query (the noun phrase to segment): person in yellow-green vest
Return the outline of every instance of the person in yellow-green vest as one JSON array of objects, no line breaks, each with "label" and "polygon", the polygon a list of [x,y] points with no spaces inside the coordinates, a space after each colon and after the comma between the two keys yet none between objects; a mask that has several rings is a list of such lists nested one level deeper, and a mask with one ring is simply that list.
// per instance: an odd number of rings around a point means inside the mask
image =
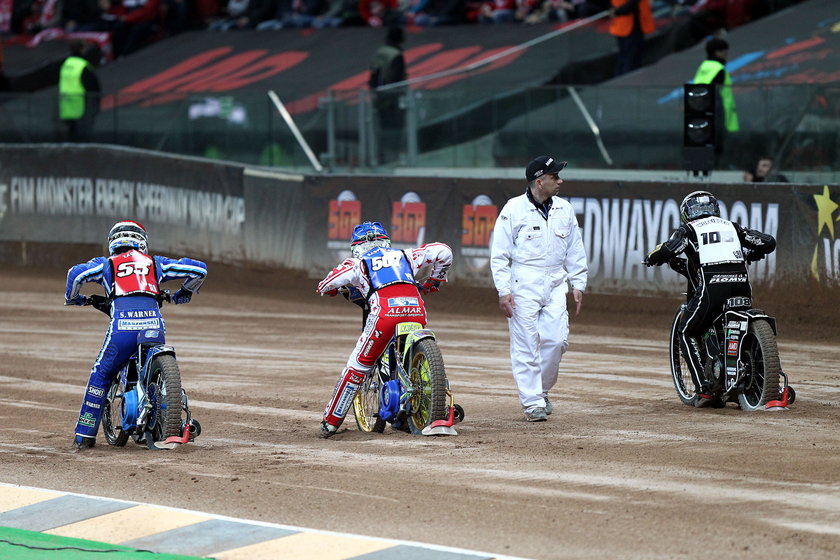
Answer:
[{"label": "person in yellow-green vest", "polygon": [[735,102],[731,87],[732,83],[731,78],[725,67],[728,55],[729,44],[723,39],[715,37],[707,41],[705,46],[707,58],[701,63],[696,72],[693,82],[697,84],[716,84],[717,96],[716,95],[715,149],[716,159],[719,159],[723,151],[724,142],[727,134],[739,131],[739,125]]},{"label": "person in yellow-green vest", "polygon": [[70,54],[63,63],[60,70],[58,87],[59,95],[59,118],[65,124],[67,132],[66,139],[71,142],[84,142],[89,140],[94,118],[99,110],[99,101],[101,90],[101,86],[93,65],[85,56],[88,50],[82,41],[71,41],[70,46]]}]

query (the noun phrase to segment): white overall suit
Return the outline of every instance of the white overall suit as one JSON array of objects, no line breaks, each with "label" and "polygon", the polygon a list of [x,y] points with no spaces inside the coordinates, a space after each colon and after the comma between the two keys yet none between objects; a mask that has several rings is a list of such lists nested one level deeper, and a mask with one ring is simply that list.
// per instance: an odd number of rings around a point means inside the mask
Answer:
[{"label": "white overall suit", "polygon": [[569,322],[566,300],[569,285],[583,293],[587,282],[587,259],[579,227],[572,207],[566,200],[554,196],[546,217],[526,193],[507,201],[496,222],[491,243],[491,269],[494,283],[500,297],[512,293],[514,300],[513,316],[509,318],[510,346],[513,375],[518,388],[521,405],[526,412],[546,405],[544,398],[557,380],[560,361],[568,345]]}]

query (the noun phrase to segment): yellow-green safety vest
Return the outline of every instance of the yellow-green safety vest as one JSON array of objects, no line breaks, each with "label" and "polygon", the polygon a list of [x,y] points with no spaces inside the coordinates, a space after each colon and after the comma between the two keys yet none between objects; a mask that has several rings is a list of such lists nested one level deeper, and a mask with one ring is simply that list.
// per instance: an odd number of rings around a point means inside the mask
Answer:
[{"label": "yellow-green safety vest", "polygon": [[[724,121],[726,130],[730,132],[737,132],[739,128],[738,115],[737,117],[735,102],[731,87],[732,83],[728,71],[725,75],[723,86],[718,88],[720,94],[724,112]],[[725,66],[718,61],[712,60],[705,60],[699,67],[694,78],[694,83],[701,84],[710,84],[715,77]]]},{"label": "yellow-green safety vest", "polygon": [[91,64],[82,57],[70,56],[65,60],[60,69],[59,86],[59,115],[61,120],[79,119],[85,114],[85,99],[86,91],[82,83],[81,77],[84,70]]}]

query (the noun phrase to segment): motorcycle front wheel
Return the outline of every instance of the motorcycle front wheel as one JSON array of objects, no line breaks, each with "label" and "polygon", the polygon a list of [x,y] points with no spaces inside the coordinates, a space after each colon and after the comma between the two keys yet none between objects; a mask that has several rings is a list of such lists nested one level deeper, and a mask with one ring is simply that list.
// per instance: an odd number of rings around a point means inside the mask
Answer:
[{"label": "motorcycle front wheel", "polygon": [[356,394],[353,401],[353,406],[356,423],[359,429],[364,432],[372,432],[383,433],[386,423],[379,415],[380,407],[380,395],[382,387],[382,382],[380,376],[380,363],[378,362],[368,375]]},{"label": "motorcycle front wheel", "polygon": [[744,368],[742,389],[738,395],[738,402],[743,410],[752,411],[763,409],[768,401],[778,398],[781,368],[776,339],[771,326],[767,321],[759,319],[751,322],[747,333],[741,343],[739,357]]},{"label": "motorcycle front wheel", "polygon": [[424,428],[434,421],[446,419],[448,411],[448,402],[447,395],[448,383],[441,353],[434,339],[426,338],[416,342],[413,351],[413,355],[409,371],[409,375],[411,386],[411,393],[409,397],[409,413],[407,419],[408,426],[412,434],[420,434]]},{"label": "motorcycle front wheel", "polygon": [[697,399],[697,391],[688,364],[680,346],[679,335],[679,326],[684,308],[682,305],[677,312],[673,320],[670,334],[669,355],[672,378],[677,394],[682,403],[693,407]]},{"label": "motorcycle front wheel", "polygon": [[118,374],[117,378],[113,381],[106,395],[103,405],[102,427],[104,435],[108,444],[112,446],[122,447],[127,443],[129,436],[122,428],[124,416],[124,401],[125,387],[121,378],[122,376]]},{"label": "motorcycle front wheel", "polygon": [[174,356],[165,354],[154,357],[150,365],[147,389],[148,398],[152,406],[147,426],[147,430],[151,432],[154,442],[164,441],[169,437],[182,435],[182,428],[184,420],[182,402],[182,393],[180,373],[179,368]]}]

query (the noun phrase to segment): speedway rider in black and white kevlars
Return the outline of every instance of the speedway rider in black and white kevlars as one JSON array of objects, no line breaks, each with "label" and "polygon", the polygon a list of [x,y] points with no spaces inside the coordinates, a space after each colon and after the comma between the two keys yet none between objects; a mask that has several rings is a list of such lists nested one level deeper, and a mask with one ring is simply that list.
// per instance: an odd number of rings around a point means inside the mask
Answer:
[{"label": "speedway rider in black and white kevlars", "polygon": [[[702,382],[702,361],[699,351],[701,337],[722,310],[727,299],[739,296],[752,298],[746,263],[760,259],[775,250],[776,242],[771,235],[745,228],[736,223],[721,218],[719,204],[713,195],[704,191],[696,191],[685,197],[680,206],[680,216],[682,223],[665,242],[659,244],[644,260],[647,267],[671,262],[674,269],[686,275],[689,281],[688,302],[679,329],[680,345],[699,395],[696,404],[699,408],[713,403],[712,390]],[[687,258],[685,265],[681,259],[674,259],[683,252]],[[692,337],[698,344],[691,344]]]},{"label": "speedway rider in black and white kevlars", "polygon": [[494,283],[499,295],[500,309],[508,319],[512,368],[526,420],[533,422],[546,420],[553,408],[547,398],[548,392],[556,382],[561,359],[568,346],[569,320],[566,301],[570,283],[578,313],[587,281],[587,259],[575,213],[570,203],[558,196],[562,181],[558,174],[567,164],[546,156],[539,156],[530,162],[525,173],[528,184],[524,193],[508,201],[503,208],[495,224],[491,246],[491,269]]}]

